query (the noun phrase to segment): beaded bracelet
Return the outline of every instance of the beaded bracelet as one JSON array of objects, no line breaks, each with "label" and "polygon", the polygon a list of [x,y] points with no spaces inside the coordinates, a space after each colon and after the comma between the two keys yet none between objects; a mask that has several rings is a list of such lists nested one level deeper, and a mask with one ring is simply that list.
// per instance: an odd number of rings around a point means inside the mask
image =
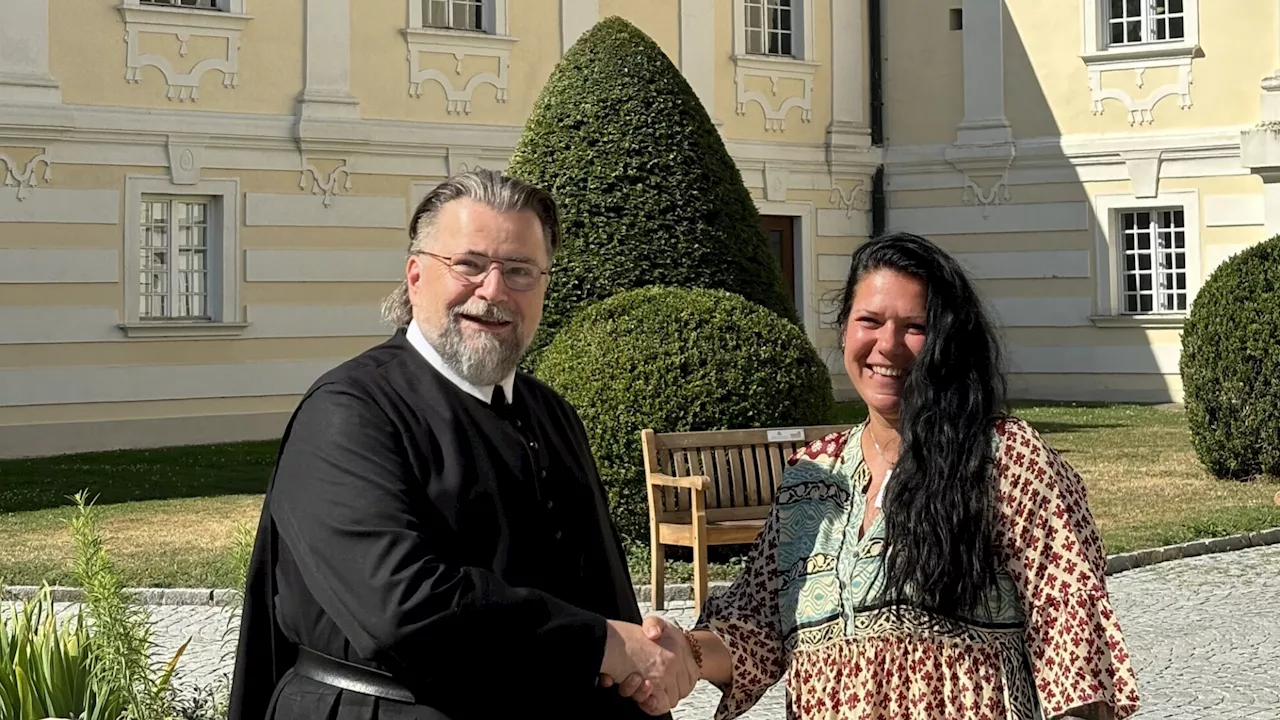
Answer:
[{"label": "beaded bracelet", "polygon": [[693,635],[691,631],[681,628],[690,646],[697,667],[701,670],[703,666],[703,660],[700,645]]}]

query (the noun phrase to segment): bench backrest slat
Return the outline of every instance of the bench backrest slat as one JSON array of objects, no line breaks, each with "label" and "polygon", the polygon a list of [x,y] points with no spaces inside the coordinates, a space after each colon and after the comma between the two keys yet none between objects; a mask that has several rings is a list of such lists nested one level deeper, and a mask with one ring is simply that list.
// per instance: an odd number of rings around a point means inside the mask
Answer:
[{"label": "bench backrest slat", "polygon": [[[826,425],[801,428],[774,428],[653,434],[644,437],[644,452],[659,472],[679,477],[705,475],[712,480],[705,492],[708,521],[727,520],[750,520],[764,517],[782,479],[787,459],[811,442],[832,433],[848,430],[852,425]],[[683,515],[686,520],[691,503],[690,491],[685,489],[660,488],[652,495],[662,503],[656,510],[660,520],[668,516]],[[653,447],[649,447],[649,437],[653,437]]]}]

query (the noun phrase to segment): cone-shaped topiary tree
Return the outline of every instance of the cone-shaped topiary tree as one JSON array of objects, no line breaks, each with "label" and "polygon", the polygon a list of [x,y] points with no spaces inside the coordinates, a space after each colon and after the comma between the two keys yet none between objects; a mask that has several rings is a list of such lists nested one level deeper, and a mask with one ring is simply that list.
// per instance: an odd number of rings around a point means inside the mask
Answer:
[{"label": "cone-shaped topiary tree", "polygon": [[1245,479],[1264,474],[1280,476],[1280,342],[1280,237],[1276,237],[1233,256],[1213,271],[1197,295],[1182,334],[1181,370],[1189,425],[1194,448],[1205,467],[1217,477]]},{"label": "cone-shaped topiary tree", "polygon": [[565,54],[545,85],[510,161],[507,173],[549,189],[560,207],[565,239],[555,263],[541,328],[530,352],[545,346],[578,307],[630,289],[652,285],[720,289],[736,293],[799,324],[792,300],[788,298],[752,200],[738,170],[696,94],[658,45],[628,21],[611,16],[592,28]]}]

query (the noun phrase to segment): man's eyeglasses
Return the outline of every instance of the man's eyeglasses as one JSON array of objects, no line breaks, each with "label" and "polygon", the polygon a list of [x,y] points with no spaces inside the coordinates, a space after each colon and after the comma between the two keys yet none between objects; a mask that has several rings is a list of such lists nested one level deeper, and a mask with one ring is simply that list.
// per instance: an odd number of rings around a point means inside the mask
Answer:
[{"label": "man's eyeglasses", "polygon": [[510,290],[523,292],[531,290],[536,286],[542,275],[550,275],[537,265],[523,261],[498,259],[476,253],[462,253],[446,256],[424,251],[422,254],[428,255],[440,261],[447,266],[454,275],[464,282],[477,283],[483,282],[494,265],[498,266],[503,281]]}]

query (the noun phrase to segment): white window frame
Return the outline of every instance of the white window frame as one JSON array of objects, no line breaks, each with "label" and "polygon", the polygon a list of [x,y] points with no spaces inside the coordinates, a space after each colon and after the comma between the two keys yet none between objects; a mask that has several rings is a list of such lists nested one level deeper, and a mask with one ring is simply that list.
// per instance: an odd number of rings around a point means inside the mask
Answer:
[{"label": "white window frame", "polygon": [[[801,122],[809,122],[812,113],[814,77],[821,64],[815,61],[813,14],[814,0],[794,0],[793,17],[793,33],[799,33],[793,39],[793,56],[753,54],[747,52],[746,35],[746,12],[743,0],[733,0],[734,33],[733,52],[736,114],[746,115],[748,104],[757,103],[764,115],[765,130],[784,131],[790,111],[795,108],[801,109]],[[750,77],[769,79],[776,89],[779,80],[800,80],[803,86],[802,94],[782,99],[770,97],[756,91],[746,89]]]},{"label": "white window frame", "polygon": [[[175,185],[168,178],[153,176],[127,176],[125,184],[124,244],[124,322],[119,326],[128,337],[153,338],[180,337],[222,337],[240,335],[249,323],[239,322],[238,279],[239,181],[235,179],[203,179],[192,185]],[[144,197],[193,198],[207,199],[210,203],[208,214],[208,302],[209,320],[149,320],[140,317],[140,282],[141,210]]]},{"label": "white window frame", "polygon": [[[1132,195],[1099,195],[1094,198],[1096,225],[1095,276],[1098,283],[1098,314],[1090,318],[1096,326],[1104,327],[1181,327],[1192,306],[1202,283],[1202,233],[1199,192],[1195,190],[1162,191],[1154,197],[1139,198]],[[1119,221],[1120,214],[1130,210],[1181,209],[1184,217],[1187,290],[1187,311],[1134,314],[1125,311],[1123,285],[1123,239]]]},{"label": "white window frame", "polygon": [[734,59],[748,59],[779,62],[794,62],[813,63],[815,59],[813,15],[813,0],[793,0],[792,17],[792,52],[791,56],[749,53],[747,47],[746,5],[745,0],[733,0],[734,28]]},{"label": "white window frame", "polygon": [[174,12],[198,14],[203,13],[225,13],[235,15],[242,15],[246,13],[246,0],[212,0],[217,9],[196,8],[161,5],[145,3],[140,0],[122,0],[121,8],[141,8],[145,10],[160,12]]},{"label": "white window frame", "polygon": [[508,35],[507,7],[508,0],[483,0],[483,31],[475,30],[461,30],[424,25],[423,0],[408,0],[408,23],[407,30],[428,33],[475,35],[481,32],[488,35],[499,37],[504,37]]},{"label": "white window frame", "polygon": [[[1199,14],[1200,0],[1184,0],[1183,16],[1184,22],[1184,37],[1176,40],[1151,40],[1138,43],[1112,46],[1109,42],[1109,0],[1082,0],[1082,58],[1088,66],[1122,64],[1104,69],[1139,69],[1146,66],[1143,61],[1165,59],[1184,59],[1188,61],[1198,53],[1200,41]],[[1147,4],[1153,0],[1142,0]]]}]

